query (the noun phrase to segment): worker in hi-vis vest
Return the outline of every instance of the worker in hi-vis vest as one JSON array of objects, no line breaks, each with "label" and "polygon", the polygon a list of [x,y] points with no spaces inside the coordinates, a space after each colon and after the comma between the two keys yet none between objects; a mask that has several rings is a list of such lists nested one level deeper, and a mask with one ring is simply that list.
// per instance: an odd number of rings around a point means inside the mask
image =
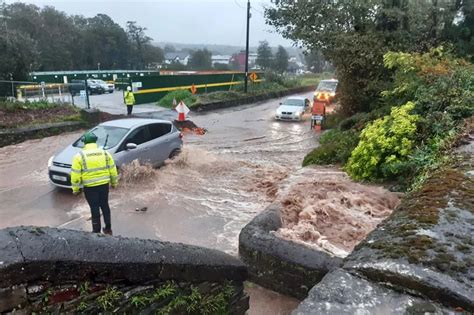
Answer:
[{"label": "worker in hi-vis vest", "polygon": [[131,91],[131,87],[129,86],[127,86],[127,90],[124,95],[124,101],[127,107],[127,115],[131,115],[132,113],[134,103],[135,105],[135,100],[133,92]]},{"label": "worker in hi-vis vest", "polygon": [[71,169],[71,182],[74,195],[78,195],[82,186],[87,201],[90,207],[92,219],[92,229],[94,233],[101,233],[101,223],[100,210],[102,210],[105,226],[103,230],[104,234],[112,235],[110,207],[108,203],[109,187],[110,183],[114,189],[117,186],[118,180],[117,170],[113,159],[110,153],[104,149],[98,147],[97,143],[97,136],[91,132],[87,132],[82,138],[84,145],[83,149],[74,156]]}]

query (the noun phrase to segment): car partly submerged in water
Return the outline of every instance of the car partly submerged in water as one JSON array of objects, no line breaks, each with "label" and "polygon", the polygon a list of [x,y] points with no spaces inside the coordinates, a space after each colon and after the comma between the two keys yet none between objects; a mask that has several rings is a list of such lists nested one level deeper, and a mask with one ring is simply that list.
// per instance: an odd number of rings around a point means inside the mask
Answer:
[{"label": "car partly submerged in water", "polygon": [[279,120],[294,121],[301,121],[305,112],[309,110],[310,106],[310,102],[309,99],[302,97],[291,97],[284,100],[277,109],[275,113],[275,119]]},{"label": "car partly submerged in water", "polygon": [[[137,118],[125,119],[113,120],[102,123],[90,130],[98,137],[97,143],[99,147],[105,149],[111,153],[118,168],[135,160],[143,164],[150,164],[154,166],[158,166],[164,163],[164,161],[175,156],[180,153],[183,143],[182,138],[182,134],[172,122],[164,120]],[[48,162],[48,173],[50,182],[56,186],[70,189],[71,185],[70,177],[72,162],[74,155],[82,150],[84,146],[83,138],[81,137],[50,158]]]}]

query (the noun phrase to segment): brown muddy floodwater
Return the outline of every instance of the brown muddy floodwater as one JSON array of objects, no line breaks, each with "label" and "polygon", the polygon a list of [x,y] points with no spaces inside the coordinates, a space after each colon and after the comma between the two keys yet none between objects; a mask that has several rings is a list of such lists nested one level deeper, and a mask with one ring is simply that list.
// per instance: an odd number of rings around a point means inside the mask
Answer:
[{"label": "brown muddy floodwater", "polygon": [[[237,256],[239,231],[273,201],[281,202],[285,207],[283,215],[285,228],[276,233],[282,237],[324,249],[342,257],[397,205],[398,199],[386,191],[376,187],[366,187],[352,182],[342,173],[334,169],[301,168],[301,162],[306,153],[318,145],[318,138],[310,129],[309,122],[277,122],[272,118],[281,99],[193,116],[192,120],[199,126],[207,128],[208,132],[205,136],[186,135],[183,154],[159,169],[132,164],[123,170],[119,188],[111,191],[110,199],[114,235],[155,239],[186,243],[218,249]],[[89,231],[91,227],[89,207],[82,196],[76,197],[67,190],[57,189],[50,185],[47,178],[47,159],[78,137],[81,133],[71,133],[39,140],[33,140],[0,149],[0,228],[21,225],[49,226]],[[255,306],[259,314],[285,314],[296,305],[295,300],[269,295],[259,300],[281,301],[284,305],[269,305],[266,312],[261,313],[266,306]],[[262,296],[262,290],[253,288],[251,294]],[[146,206],[147,211],[135,211]]]}]

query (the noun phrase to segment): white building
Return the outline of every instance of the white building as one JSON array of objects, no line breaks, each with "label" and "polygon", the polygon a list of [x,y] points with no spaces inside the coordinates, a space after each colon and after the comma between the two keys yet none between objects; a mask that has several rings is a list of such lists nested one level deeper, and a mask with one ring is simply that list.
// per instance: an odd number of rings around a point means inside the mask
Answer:
[{"label": "white building", "polygon": [[174,52],[170,53],[166,53],[165,56],[165,64],[178,63],[178,62],[183,65],[187,65],[189,61],[190,57],[189,53],[185,52]]},{"label": "white building", "polygon": [[212,55],[212,66],[215,66],[216,63],[229,65],[230,64],[231,56],[229,55]]}]

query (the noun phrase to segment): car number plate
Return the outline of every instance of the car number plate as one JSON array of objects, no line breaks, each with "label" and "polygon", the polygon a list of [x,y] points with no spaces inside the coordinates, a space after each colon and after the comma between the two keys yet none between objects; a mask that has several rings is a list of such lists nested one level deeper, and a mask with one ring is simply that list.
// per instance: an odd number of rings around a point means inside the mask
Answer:
[{"label": "car number plate", "polygon": [[52,175],[52,178],[56,180],[63,181],[67,181],[67,178],[64,176]]},{"label": "car number plate", "polygon": [[312,118],[312,120],[321,121],[323,120],[323,116],[317,115],[313,115]]}]

